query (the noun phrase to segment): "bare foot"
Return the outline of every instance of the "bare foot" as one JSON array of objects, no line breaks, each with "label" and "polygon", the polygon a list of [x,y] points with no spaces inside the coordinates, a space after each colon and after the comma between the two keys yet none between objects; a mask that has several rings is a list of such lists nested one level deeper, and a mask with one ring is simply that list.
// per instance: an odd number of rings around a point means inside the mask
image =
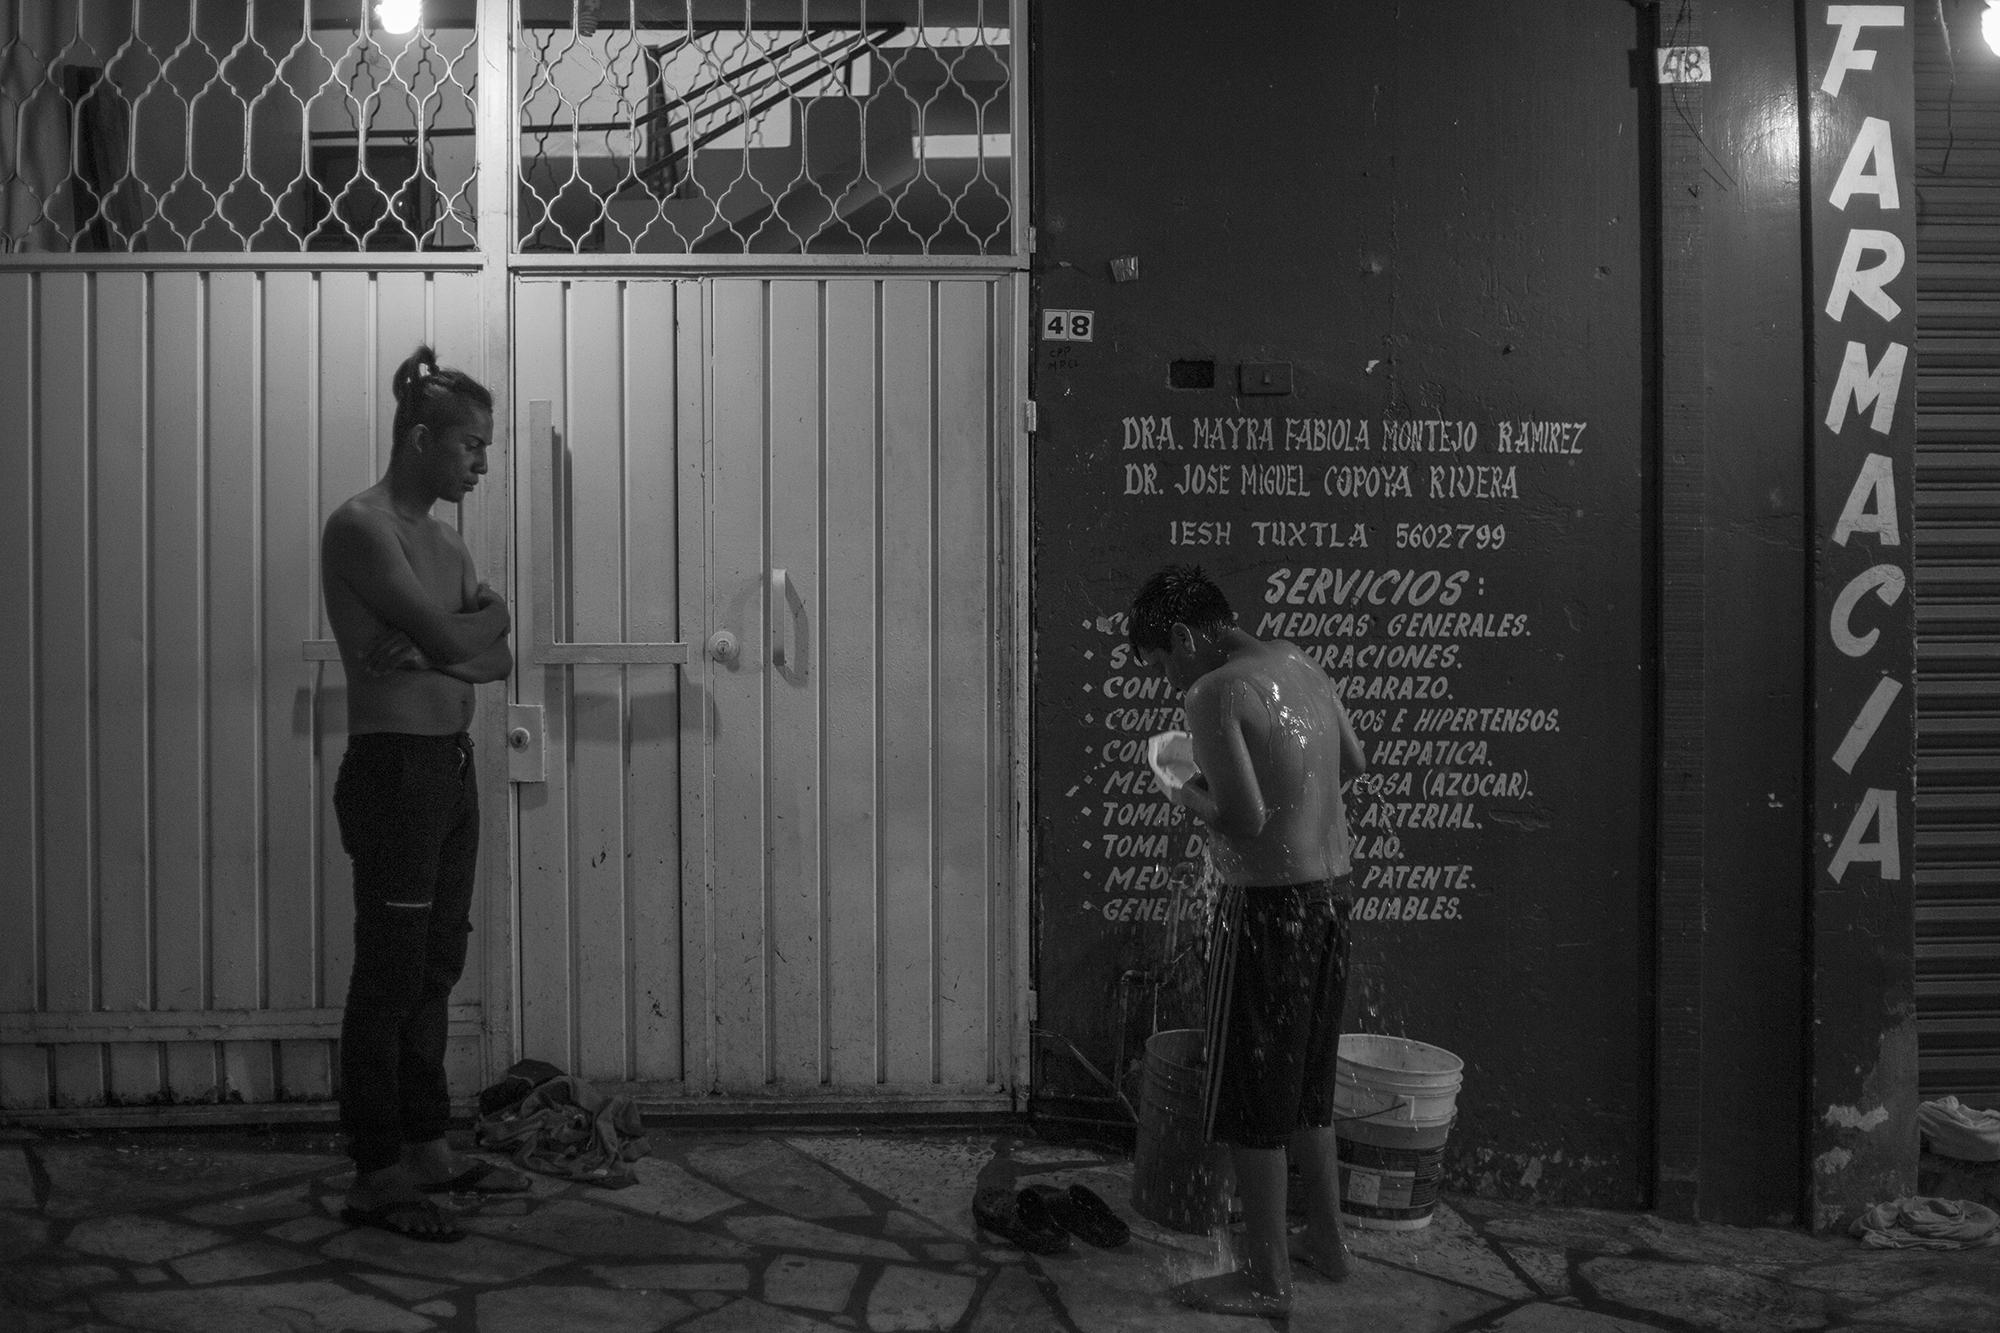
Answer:
[{"label": "bare foot", "polygon": [[1350,1253],[1343,1239],[1336,1235],[1329,1242],[1315,1235],[1309,1226],[1289,1236],[1288,1248],[1291,1259],[1296,1263],[1303,1264],[1333,1282],[1338,1283],[1348,1280],[1352,1273]]},{"label": "bare foot", "polygon": [[354,1182],[347,1194],[346,1201],[350,1206],[365,1207],[378,1207],[391,1203],[417,1201],[422,1199],[418,1181],[405,1165],[399,1164],[365,1173],[357,1172]]},{"label": "bare foot", "polygon": [[1287,1318],[1291,1310],[1290,1291],[1274,1292],[1260,1289],[1248,1270],[1239,1270],[1179,1284],[1170,1289],[1169,1295],[1178,1303],[1200,1311],[1229,1315]]},{"label": "bare foot", "polygon": [[345,1198],[343,1217],[352,1223],[373,1225],[418,1238],[456,1238],[463,1235],[451,1216],[424,1195],[416,1179],[400,1165],[358,1176]]},{"label": "bare foot", "polygon": [[435,1193],[447,1190],[469,1194],[507,1194],[529,1192],[532,1188],[532,1182],[522,1173],[484,1160],[453,1153],[442,1139],[408,1146],[404,1150],[404,1168],[424,1192]]}]

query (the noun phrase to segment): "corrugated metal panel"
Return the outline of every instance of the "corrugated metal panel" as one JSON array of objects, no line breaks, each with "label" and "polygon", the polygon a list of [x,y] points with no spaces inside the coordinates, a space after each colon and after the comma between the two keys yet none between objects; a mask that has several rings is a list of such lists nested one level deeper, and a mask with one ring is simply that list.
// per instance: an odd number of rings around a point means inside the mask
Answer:
[{"label": "corrugated metal panel", "polygon": [[[1011,520],[1000,452],[1013,441],[1013,278],[523,280],[516,289],[517,409],[547,399],[554,424],[554,552],[524,551],[538,570],[553,557],[560,633],[576,640],[689,640],[687,666],[533,666],[518,675],[523,699],[545,705],[548,779],[520,789],[521,1027],[524,1051],[653,1100],[1007,1106],[1012,1067],[1013,908],[1001,543]],[[706,650],[718,630],[735,635],[737,655],[719,663]]]},{"label": "corrugated metal panel", "polygon": [[[669,1084],[681,1079],[681,679],[674,664],[547,666],[522,653],[515,676],[521,700],[544,706],[547,780],[519,787],[520,1026],[523,1052],[605,1083]],[[559,640],[676,641],[681,623],[683,469],[678,446],[684,358],[677,350],[691,283],[592,281],[519,283],[516,298],[516,475],[525,482],[535,469],[527,451],[548,446],[525,429],[529,402],[550,402],[562,468],[552,470],[561,549],[541,552],[523,535],[519,546],[539,596],[554,573],[564,592],[552,613]]]},{"label": "corrugated metal panel", "polygon": [[1934,13],[1920,10],[1918,54],[1918,435],[1915,554],[1918,637],[1918,794],[1915,850],[1920,1092],[1926,1099],[1952,1094],[1975,1104],[2000,1105],[2000,72],[1977,33],[1979,6],[1953,6],[1950,50]]},{"label": "corrugated metal panel", "polygon": [[[328,636],[319,609],[316,545],[323,514],[379,476],[388,450],[391,370],[422,339],[477,375],[481,361],[479,277],[472,273],[235,271],[0,272],[0,525],[0,905],[0,1110],[173,1102],[320,1100],[333,1092],[333,1047],[349,964],[352,900],[329,795],[344,736],[344,689],[337,663],[307,660],[301,644]],[[478,963],[456,993],[453,1081],[475,1086],[481,1072]]]},{"label": "corrugated metal panel", "polygon": [[745,648],[736,666],[705,660],[709,884],[688,918],[705,922],[713,1087],[727,1094],[865,1093],[918,1099],[1004,1093],[1006,880],[1001,857],[1006,814],[1000,727],[996,456],[1010,414],[999,369],[1011,330],[1006,279],[714,280],[708,316],[715,379],[708,409],[709,628],[737,633]]}]

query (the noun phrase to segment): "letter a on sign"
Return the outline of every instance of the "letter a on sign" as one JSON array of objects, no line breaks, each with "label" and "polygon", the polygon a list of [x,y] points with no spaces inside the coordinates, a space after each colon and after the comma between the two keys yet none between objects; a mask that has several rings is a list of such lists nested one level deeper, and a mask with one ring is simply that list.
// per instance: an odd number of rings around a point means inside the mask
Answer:
[{"label": "letter a on sign", "polygon": [[1885,210],[1896,210],[1900,207],[1889,122],[1872,115],[1864,120],[1830,196],[1830,202],[1834,208],[1844,210],[1855,193],[1874,194],[1880,207]]},{"label": "letter a on sign", "polygon": [[[1876,862],[1879,866],[1881,879],[1887,882],[1901,879],[1896,794],[1886,789],[1870,788],[1865,793],[1829,866],[1830,876],[1836,884],[1840,883],[1849,865],[1858,861]],[[1872,840],[1864,840],[1871,826],[1878,835]]]},{"label": "letter a on sign", "polygon": [[1856,532],[1874,534],[1883,546],[1900,545],[1900,538],[1897,520],[1893,466],[1890,459],[1880,454],[1870,454],[1863,463],[1831,538],[1837,545],[1846,545],[1850,535]]}]

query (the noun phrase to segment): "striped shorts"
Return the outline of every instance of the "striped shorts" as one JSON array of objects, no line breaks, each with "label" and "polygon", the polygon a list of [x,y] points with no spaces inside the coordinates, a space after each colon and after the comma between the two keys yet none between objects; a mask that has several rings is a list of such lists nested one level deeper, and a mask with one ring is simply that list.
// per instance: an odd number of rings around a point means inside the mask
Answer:
[{"label": "striped shorts", "polygon": [[1346,876],[1312,883],[1272,887],[1225,886],[1221,892],[1207,956],[1207,1072],[1205,1128],[1209,1140],[1254,1149],[1281,1148],[1297,1130],[1331,1126],[1334,1118],[1335,1069],[1349,955],[1347,880]]}]

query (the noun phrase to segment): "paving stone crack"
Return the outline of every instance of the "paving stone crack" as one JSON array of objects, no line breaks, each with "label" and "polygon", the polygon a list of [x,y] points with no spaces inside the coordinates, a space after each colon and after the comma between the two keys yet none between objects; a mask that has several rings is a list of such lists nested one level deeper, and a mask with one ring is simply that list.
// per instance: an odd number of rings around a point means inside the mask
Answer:
[{"label": "paving stone crack", "polygon": [[[1550,1291],[1521,1265],[1501,1241],[1493,1236],[1481,1222],[1468,1220],[1469,1228],[1478,1236],[1485,1247],[1499,1258],[1504,1265],[1526,1284],[1529,1289],[1546,1297],[1560,1297],[1563,1293]],[[1566,1251],[1570,1259],[1571,1276],[1574,1276],[1574,1255]]]}]

